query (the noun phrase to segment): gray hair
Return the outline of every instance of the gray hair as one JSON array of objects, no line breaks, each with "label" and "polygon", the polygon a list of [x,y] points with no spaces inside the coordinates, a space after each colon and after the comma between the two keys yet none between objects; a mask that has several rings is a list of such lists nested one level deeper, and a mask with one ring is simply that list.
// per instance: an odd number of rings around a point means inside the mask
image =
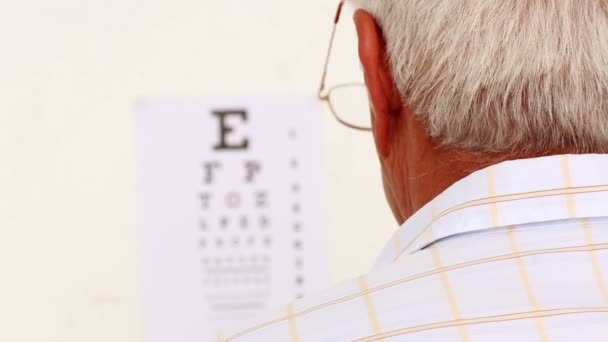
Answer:
[{"label": "gray hair", "polygon": [[403,99],[416,113],[425,125],[429,134],[447,146],[491,152],[512,151],[544,151],[567,148],[590,151],[608,151],[608,0],[352,0],[355,4],[367,10],[376,18],[384,33],[393,74]]}]

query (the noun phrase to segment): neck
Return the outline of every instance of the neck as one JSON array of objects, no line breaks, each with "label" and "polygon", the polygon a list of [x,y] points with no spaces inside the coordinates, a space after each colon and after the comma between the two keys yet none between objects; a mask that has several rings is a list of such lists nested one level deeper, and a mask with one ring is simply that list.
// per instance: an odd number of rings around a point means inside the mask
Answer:
[{"label": "neck", "polygon": [[401,132],[398,136],[407,137],[396,142],[396,151],[401,151],[383,160],[385,192],[395,216],[399,223],[403,223],[424,206],[452,185],[472,173],[498,163],[509,160],[533,158],[552,155],[567,154],[594,153],[594,151],[583,151],[577,148],[565,148],[541,152],[517,153],[497,153],[477,152],[440,147],[438,143],[429,137],[414,115],[405,115],[407,119],[402,121],[400,127]]},{"label": "neck", "polygon": [[406,176],[402,189],[404,195],[399,206],[399,222],[403,223],[424,206],[455,183],[473,173],[500,162],[511,160],[524,159],[563,154],[578,154],[582,152],[573,149],[563,149],[539,153],[517,154],[488,154],[455,150],[443,150],[435,147],[433,151],[427,151],[418,157],[406,161],[407,166],[405,171]]},{"label": "neck", "polygon": [[442,151],[432,151],[434,152],[424,153],[417,157],[407,158],[404,164],[406,166],[401,173],[405,175],[393,191],[394,202],[398,203],[392,206],[398,221],[402,223],[437,196],[455,183],[476,171],[484,168],[495,163],[494,160],[483,163],[475,161],[474,162],[462,157],[458,152]]}]

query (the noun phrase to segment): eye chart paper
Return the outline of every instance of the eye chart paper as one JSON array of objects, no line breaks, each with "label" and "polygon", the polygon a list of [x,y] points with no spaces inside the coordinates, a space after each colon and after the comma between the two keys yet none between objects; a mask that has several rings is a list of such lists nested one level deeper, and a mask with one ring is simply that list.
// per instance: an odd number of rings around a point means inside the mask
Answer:
[{"label": "eye chart paper", "polygon": [[321,160],[321,108],[314,97],[258,97],[250,98],[140,101],[137,105],[139,205],[144,275],[144,299],[147,342],[197,342],[216,341],[217,329],[261,312],[281,306],[294,299],[326,287],[328,283],[325,212]]}]

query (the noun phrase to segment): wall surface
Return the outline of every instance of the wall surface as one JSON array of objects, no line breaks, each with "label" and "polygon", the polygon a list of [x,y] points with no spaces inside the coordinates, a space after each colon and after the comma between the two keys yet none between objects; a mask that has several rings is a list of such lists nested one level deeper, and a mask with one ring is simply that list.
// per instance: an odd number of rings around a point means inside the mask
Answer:
[{"label": "wall surface", "polygon": [[[53,0],[0,1],[0,271],[0,341],[142,342],[141,265],[136,215],[136,189],[133,103],[139,97],[309,93],[316,92],[335,7],[334,1],[246,0]],[[385,204],[371,136],[340,127],[327,112],[324,117],[324,156],[328,189],[330,260],[334,283],[366,272],[389,235],[397,227]],[[338,34],[330,75],[330,82],[357,81],[361,80],[350,12],[346,12]]]}]

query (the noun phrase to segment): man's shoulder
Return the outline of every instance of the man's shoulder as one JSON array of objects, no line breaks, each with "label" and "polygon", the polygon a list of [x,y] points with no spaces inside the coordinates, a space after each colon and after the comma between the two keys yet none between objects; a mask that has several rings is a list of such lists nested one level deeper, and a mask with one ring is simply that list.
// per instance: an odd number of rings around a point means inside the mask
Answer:
[{"label": "man's shoulder", "polygon": [[357,279],[353,279],[342,283],[329,289],[291,302],[277,309],[272,310],[243,321],[236,324],[222,332],[221,341],[270,341],[305,340],[322,340],[327,338],[329,331],[323,328],[325,324],[336,324],[344,314],[342,310],[342,302],[354,297],[361,291]]},{"label": "man's shoulder", "polygon": [[[365,275],[341,283],[325,291],[294,301],[280,308],[237,324],[232,328],[224,330],[221,341],[349,341],[373,336],[379,332],[378,317],[388,312],[392,315],[396,310],[401,312],[406,308],[412,307],[406,303],[415,302],[405,296],[399,296],[405,289],[393,282],[403,279],[413,272],[420,271],[425,262],[417,262],[414,267],[404,267],[398,263],[379,268]],[[394,286],[395,291],[389,290]]]}]

